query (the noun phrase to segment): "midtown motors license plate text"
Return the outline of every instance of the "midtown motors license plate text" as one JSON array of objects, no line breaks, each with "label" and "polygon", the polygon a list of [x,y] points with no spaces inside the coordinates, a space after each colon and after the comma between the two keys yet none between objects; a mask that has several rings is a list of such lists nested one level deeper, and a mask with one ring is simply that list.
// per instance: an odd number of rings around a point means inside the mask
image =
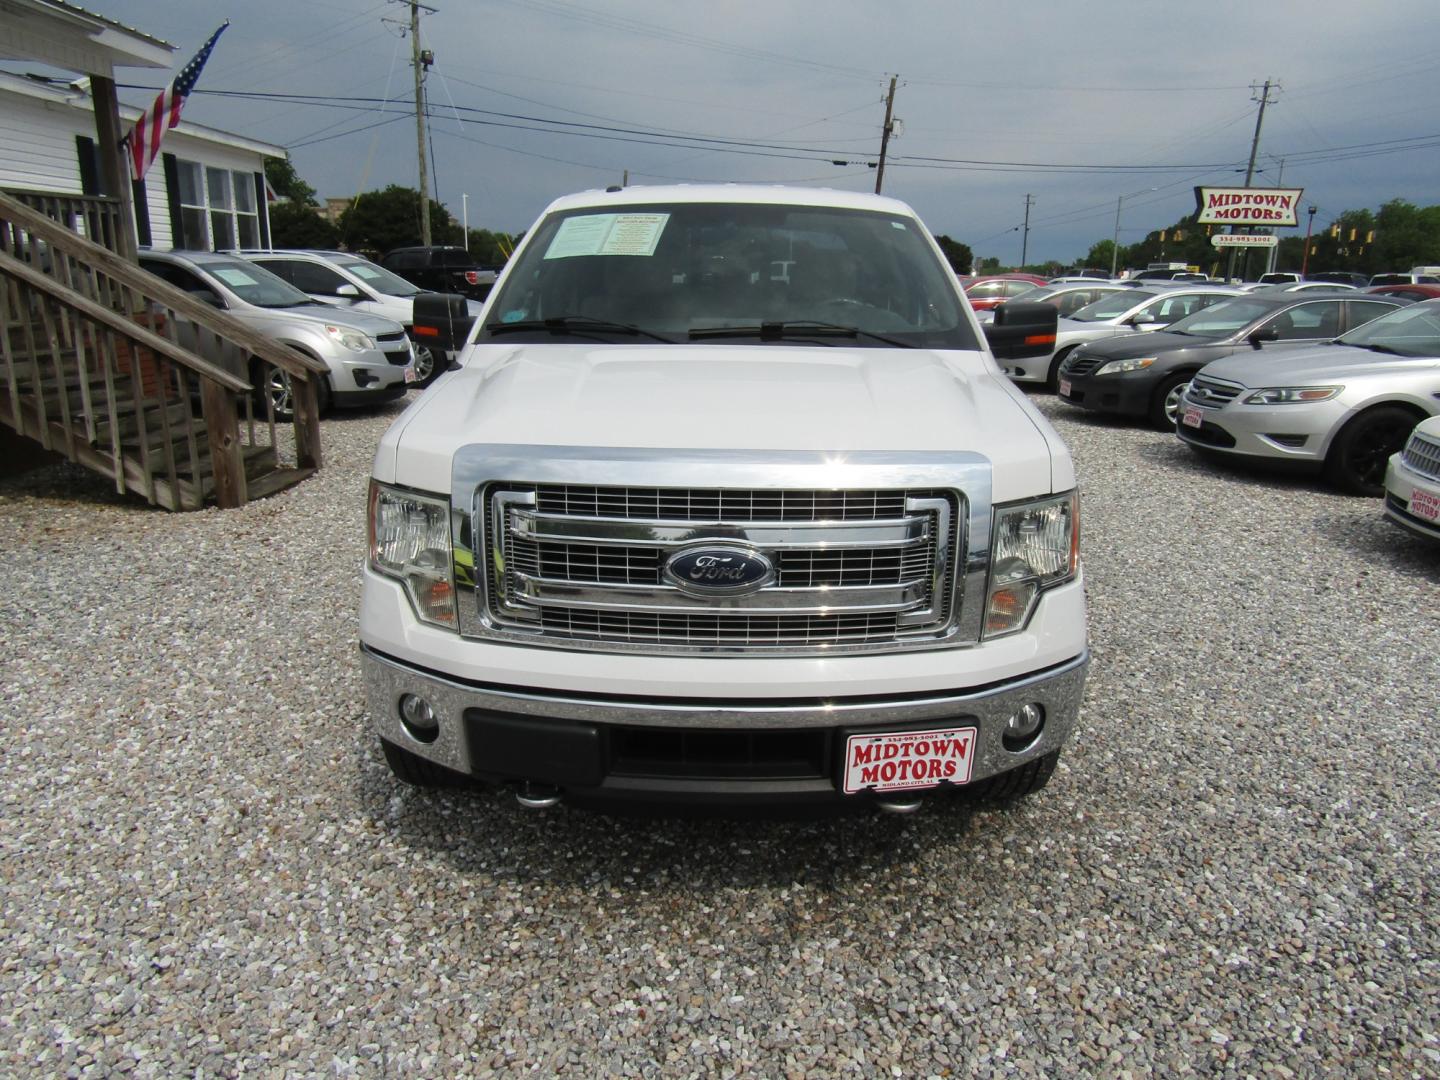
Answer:
[{"label": "midtown motors license plate text", "polygon": [[846,743],[843,782],[843,793],[850,794],[870,788],[879,792],[936,786],[941,783],[964,784],[970,779],[976,732],[974,727],[961,728],[893,733],[873,733],[849,736]]}]

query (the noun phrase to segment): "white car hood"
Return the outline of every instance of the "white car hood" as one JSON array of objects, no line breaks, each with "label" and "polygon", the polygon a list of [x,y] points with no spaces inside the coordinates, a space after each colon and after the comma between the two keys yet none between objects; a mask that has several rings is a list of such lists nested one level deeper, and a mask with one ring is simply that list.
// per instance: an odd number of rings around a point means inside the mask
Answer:
[{"label": "white car hood", "polygon": [[704,345],[661,346],[546,344],[472,346],[461,370],[443,377],[406,412],[385,436],[376,458],[376,477],[426,490],[449,492],[451,459],[459,447],[474,443],[650,448],[846,451],[975,451],[998,463],[993,496],[996,502],[1050,491],[1074,483],[1072,467],[1057,438],[1053,450],[1044,421],[982,354],[862,348]]}]

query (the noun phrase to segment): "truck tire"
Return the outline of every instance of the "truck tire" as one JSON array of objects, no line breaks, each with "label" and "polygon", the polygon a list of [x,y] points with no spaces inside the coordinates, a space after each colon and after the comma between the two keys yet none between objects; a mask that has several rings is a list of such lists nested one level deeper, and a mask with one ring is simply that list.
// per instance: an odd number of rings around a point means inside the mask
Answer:
[{"label": "truck tire", "polygon": [[382,738],[380,742],[388,766],[395,777],[405,783],[422,788],[453,788],[470,786],[469,779],[461,774],[446,768],[404,749]]},{"label": "truck tire", "polygon": [[1005,804],[1037,792],[1046,786],[1058,763],[1059,751],[1057,750],[1028,762],[1014,769],[985,780],[971,792],[976,801],[991,804]]}]

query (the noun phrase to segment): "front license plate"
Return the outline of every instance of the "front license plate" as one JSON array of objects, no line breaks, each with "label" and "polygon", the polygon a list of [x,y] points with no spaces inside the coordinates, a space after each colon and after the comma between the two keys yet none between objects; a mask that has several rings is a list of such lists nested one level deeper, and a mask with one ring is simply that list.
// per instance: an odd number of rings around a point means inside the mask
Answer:
[{"label": "front license plate", "polygon": [[1440,521],[1440,498],[1426,491],[1416,490],[1411,493],[1409,504],[1409,510],[1412,515],[1428,521]]},{"label": "front license plate", "polygon": [[417,375],[414,367],[410,366],[405,369],[404,376],[404,382],[407,384],[411,384],[417,381]]},{"label": "front license plate", "polygon": [[1194,407],[1186,407],[1182,416],[1182,423],[1187,426],[1198,429],[1203,426],[1202,411]]},{"label": "front license plate", "polygon": [[869,733],[849,736],[846,741],[842,791],[851,794],[866,790],[887,791],[932,787],[942,783],[962,784],[969,783],[977,729],[966,727],[892,733]]},{"label": "front license plate", "polygon": [[1067,397],[1071,394],[1072,385],[1070,381],[1063,379],[1059,381],[1059,394],[1063,397]]}]

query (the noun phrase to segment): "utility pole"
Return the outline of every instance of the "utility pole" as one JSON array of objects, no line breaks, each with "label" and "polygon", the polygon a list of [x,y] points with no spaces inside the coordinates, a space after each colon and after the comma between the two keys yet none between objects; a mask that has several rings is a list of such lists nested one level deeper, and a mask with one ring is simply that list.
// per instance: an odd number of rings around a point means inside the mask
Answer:
[{"label": "utility pole", "polygon": [[1022,254],[1019,269],[1023,270],[1027,262],[1028,244],[1029,220],[1030,208],[1034,200],[1033,195],[1027,192],[1025,200],[1024,227],[1022,241]]},{"label": "utility pole", "polygon": [[[1277,92],[1280,88],[1278,83],[1268,79],[1264,83],[1259,101],[1259,107],[1245,179],[1244,187],[1249,188],[1252,183],[1265,110],[1269,102],[1269,95],[1273,85]],[[1238,249],[1232,248],[1228,259],[1226,275],[1227,281],[1233,278],[1236,258],[1238,254]]]},{"label": "utility pole", "polygon": [[428,187],[425,115],[423,79],[424,73],[433,61],[433,52],[420,49],[419,19],[422,6],[428,14],[437,10],[421,4],[416,0],[409,0],[410,14],[410,34],[412,41],[412,63],[414,71],[414,85],[421,226],[421,240],[423,245],[430,246],[432,241]]},{"label": "utility pole", "polygon": [[876,178],[875,193],[880,194],[882,188],[886,154],[893,127],[893,106],[898,76],[892,75],[890,79],[889,88],[886,101],[886,109]]}]

